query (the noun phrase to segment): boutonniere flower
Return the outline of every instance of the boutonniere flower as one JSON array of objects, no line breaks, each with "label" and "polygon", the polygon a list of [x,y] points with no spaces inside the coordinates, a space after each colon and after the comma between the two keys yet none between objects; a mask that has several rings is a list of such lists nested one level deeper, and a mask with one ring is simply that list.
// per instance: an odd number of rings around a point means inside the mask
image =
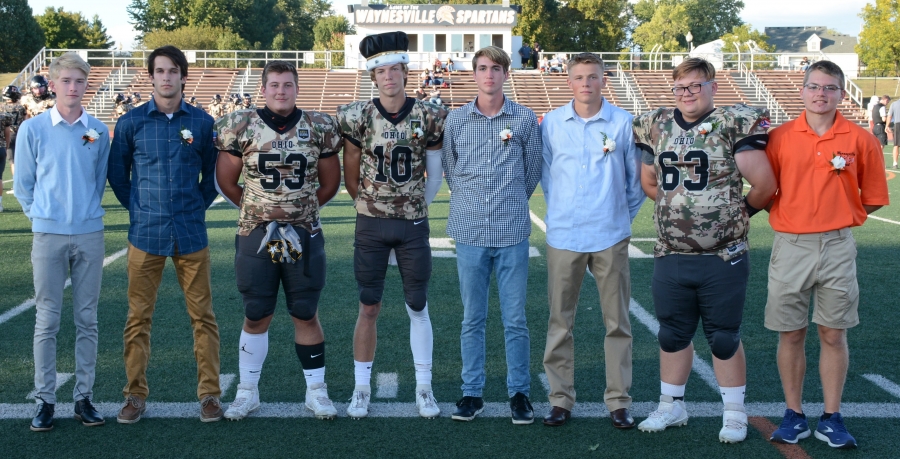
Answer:
[{"label": "boutonniere flower", "polygon": [[94,129],[90,129],[82,136],[82,140],[84,140],[83,146],[89,143],[94,143],[102,134]]},{"label": "boutonniere flower", "polygon": [[183,144],[186,145],[190,145],[193,141],[193,136],[192,132],[188,129],[182,126],[182,128],[179,133]]},{"label": "boutonniere flower", "polygon": [[601,133],[603,137],[603,144],[602,148],[605,156],[611,152],[615,151],[616,147],[616,142],[612,139],[608,137],[605,133]]},{"label": "boutonniere flower", "polygon": [[698,130],[699,134],[707,136],[718,128],[720,123],[718,121],[714,122],[705,122],[700,124]]},{"label": "boutonniere flower", "polygon": [[829,162],[833,165],[833,169],[837,174],[839,176],[841,171],[846,167],[846,160],[841,156],[833,153],[833,159]]},{"label": "boutonniere flower", "polygon": [[512,132],[509,125],[507,125],[506,128],[499,133],[500,138],[504,145],[505,146],[507,146],[512,137]]},{"label": "boutonniere flower", "polygon": [[412,136],[413,139],[419,139],[423,137],[424,135],[424,131],[420,128],[416,127],[413,131]]}]

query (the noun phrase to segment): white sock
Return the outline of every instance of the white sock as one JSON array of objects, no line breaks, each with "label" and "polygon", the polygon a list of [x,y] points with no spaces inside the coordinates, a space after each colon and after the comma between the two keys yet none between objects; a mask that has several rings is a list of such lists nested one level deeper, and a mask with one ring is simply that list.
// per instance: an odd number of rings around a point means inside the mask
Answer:
[{"label": "white sock", "polygon": [[673,397],[684,397],[686,385],[674,385],[666,383],[661,380],[661,394]]},{"label": "white sock", "polygon": [[354,367],[355,383],[357,387],[364,386],[371,387],[370,384],[373,362],[360,362],[354,360]]},{"label": "white sock", "polygon": [[428,311],[427,302],[426,305],[421,311],[415,311],[406,305],[407,312],[410,318],[410,344],[413,356],[417,386],[422,385],[431,385],[432,377],[433,332]]},{"label": "white sock", "polygon": [[730,387],[720,387],[720,391],[724,405],[729,403],[743,406],[744,404],[746,386]]},{"label": "white sock", "polygon": [[325,367],[318,368],[309,370],[304,369],[303,371],[306,383],[308,389],[313,387],[324,383],[325,373]]},{"label": "white sock", "polygon": [[260,334],[252,334],[242,330],[239,341],[239,363],[240,383],[247,384],[258,385],[262,367],[267,355],[268,347],[268,332]]}]

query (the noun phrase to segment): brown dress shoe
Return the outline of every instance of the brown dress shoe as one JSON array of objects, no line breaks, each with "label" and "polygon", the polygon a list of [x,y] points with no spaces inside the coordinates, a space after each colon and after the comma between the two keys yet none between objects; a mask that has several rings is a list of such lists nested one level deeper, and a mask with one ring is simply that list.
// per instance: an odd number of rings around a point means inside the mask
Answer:
[{"label": "brown dress shoe", "polygon": [[129,395],[126,399],[123,407],[122,407],[117,415],[117,422],[124,424],[132,424],[138,422],[146,409],[146,405],[144,399],[135,395]]},{"label": "brown dress shoe", "polygon": [[565,424],[569,419],[571,415],[571,411],[560,407],[553,406],[548,415],[544,417],[543,421],[544,425],[551,426],[561,426]]},{"label": "brown dress shoe", "polygon": [[614,427],[620,429],[629,429],[635,427],[635,421],[626,408],[622,408],[614,411],[610,413],[612,421]]},{"label": "brown dress shoe", "polygon": [[209,395],[204,397],[201,403],[200,418],[202,422],[216,422],[223,418],[223,411],[219,399],[216,397]]}]

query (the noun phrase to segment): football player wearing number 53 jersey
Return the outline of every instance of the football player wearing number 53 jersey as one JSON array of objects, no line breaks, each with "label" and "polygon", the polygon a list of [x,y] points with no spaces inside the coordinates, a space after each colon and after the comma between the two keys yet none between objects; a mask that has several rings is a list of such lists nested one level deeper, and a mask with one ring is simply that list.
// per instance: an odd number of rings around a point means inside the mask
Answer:
[{"label": "football player wearing number 53 jersey", "polygon": [[[749,270],[748,238],[749,218],[767,205],[776,188],[776,182],[764,150],[768,139],[768,112],[743,105],[715,108],[713,98],[717,91],[714,66],[702,59],[690,57],[673,70],[675,109],[659,108],[634,119],[634,138],[642,153],[641,187],[654,202],[654,215],[658,236],[654,251],[655,260],[652,288],[655,310],[659,323],[661,394],[659,408],[638,426],[640,430],[654,432],[686,424],[688,418],[684,402],[685,386],[691,371],[693,355],[692,339],[700,319],[713,356],[713,367],[724,403],[723,426],[719,434],[720,441],[731,443],[744,441],[747,431],[747,417],[744,407],[746,364],[740,337],[740,328]],[[751,185],[748,195],[743,196],[743,178]]]},{"label": "football player wearing number 53 jersey", "polygon": [[[219,151],[216,174],[218,190],[240,211],[235,247],[235,277],[245,308],[245,318],[238,348],[240,380],[235,400],[224,415],[227,419],[240,420],[260,407],[258,383],[268,348],[268,329],[276,307],[279,285],[283,286],[287,305],[295,330],[295,348],[303,370],[307,387],[305,405],[320,419],[333,419],[337,413],[326,392],[324,335],[317,314],[318,301],[325,282],[326,265],[323,235],[319,220],[319,209],[336,195],[340,182],[340,133],[332,117],[324,113],[300,110],[295,105],[297,94],[297,71],[293,64],[282,61],[270,61],[261,74],[266,106],[257,110],[237,110],[219,119],[216,124],[216,146]],[[242,173],[245,179],[243,188],[237,184]]]},{"label": "football player wearing number 53 jersey", "polygon": [[356,224],[354,267],[359,293],[359,314],[354,333],[355,388],[347,413],[355,419],[367,416],[371,390],[370,381],[377,339],[376,320],[380,312],[386,271],[391,250],[395,251],[402,280],[407,312],[410,318],[410,343],[415,367],[417,408],[421,417],[434,418],[440,414],[431,387],[433,334],[427,306],[427,290],[432,268],[431,251],[429,243],[428,206],[440,187],[442,179],[441,150],[446,110],[436,105],[408,97],[404,90],[408,76],[408,38],[404,32],[390,32],[366,37],[359,45],[360,52],[367,58],[367,69],[378,90],[378,97],[369,101],[361,101],[338,107],[337,115],[344,139],[344,164],[345,184],[358,212]]}]

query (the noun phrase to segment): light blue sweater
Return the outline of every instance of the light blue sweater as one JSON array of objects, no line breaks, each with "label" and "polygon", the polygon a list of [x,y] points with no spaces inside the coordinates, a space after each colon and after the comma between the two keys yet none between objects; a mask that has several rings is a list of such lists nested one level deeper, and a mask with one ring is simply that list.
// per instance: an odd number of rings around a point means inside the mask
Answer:
[{"label": "light blue sweater", "polygon": [[[59,116],[58,108],[54,108],[24,122],[17,133],[16,172],[14,176],[14,192],[26,216],[32,221],[32,232],[72,235],[89,233],[103,230],[103,216],[105,212],[101,205],[105,187],[110,142],[109,129],[100,121],[84,112],[72,126],[62,119],[54,126],[52,117]],[[92,143],[86,143],[82,138],[91,128],[101,135]]]}]

